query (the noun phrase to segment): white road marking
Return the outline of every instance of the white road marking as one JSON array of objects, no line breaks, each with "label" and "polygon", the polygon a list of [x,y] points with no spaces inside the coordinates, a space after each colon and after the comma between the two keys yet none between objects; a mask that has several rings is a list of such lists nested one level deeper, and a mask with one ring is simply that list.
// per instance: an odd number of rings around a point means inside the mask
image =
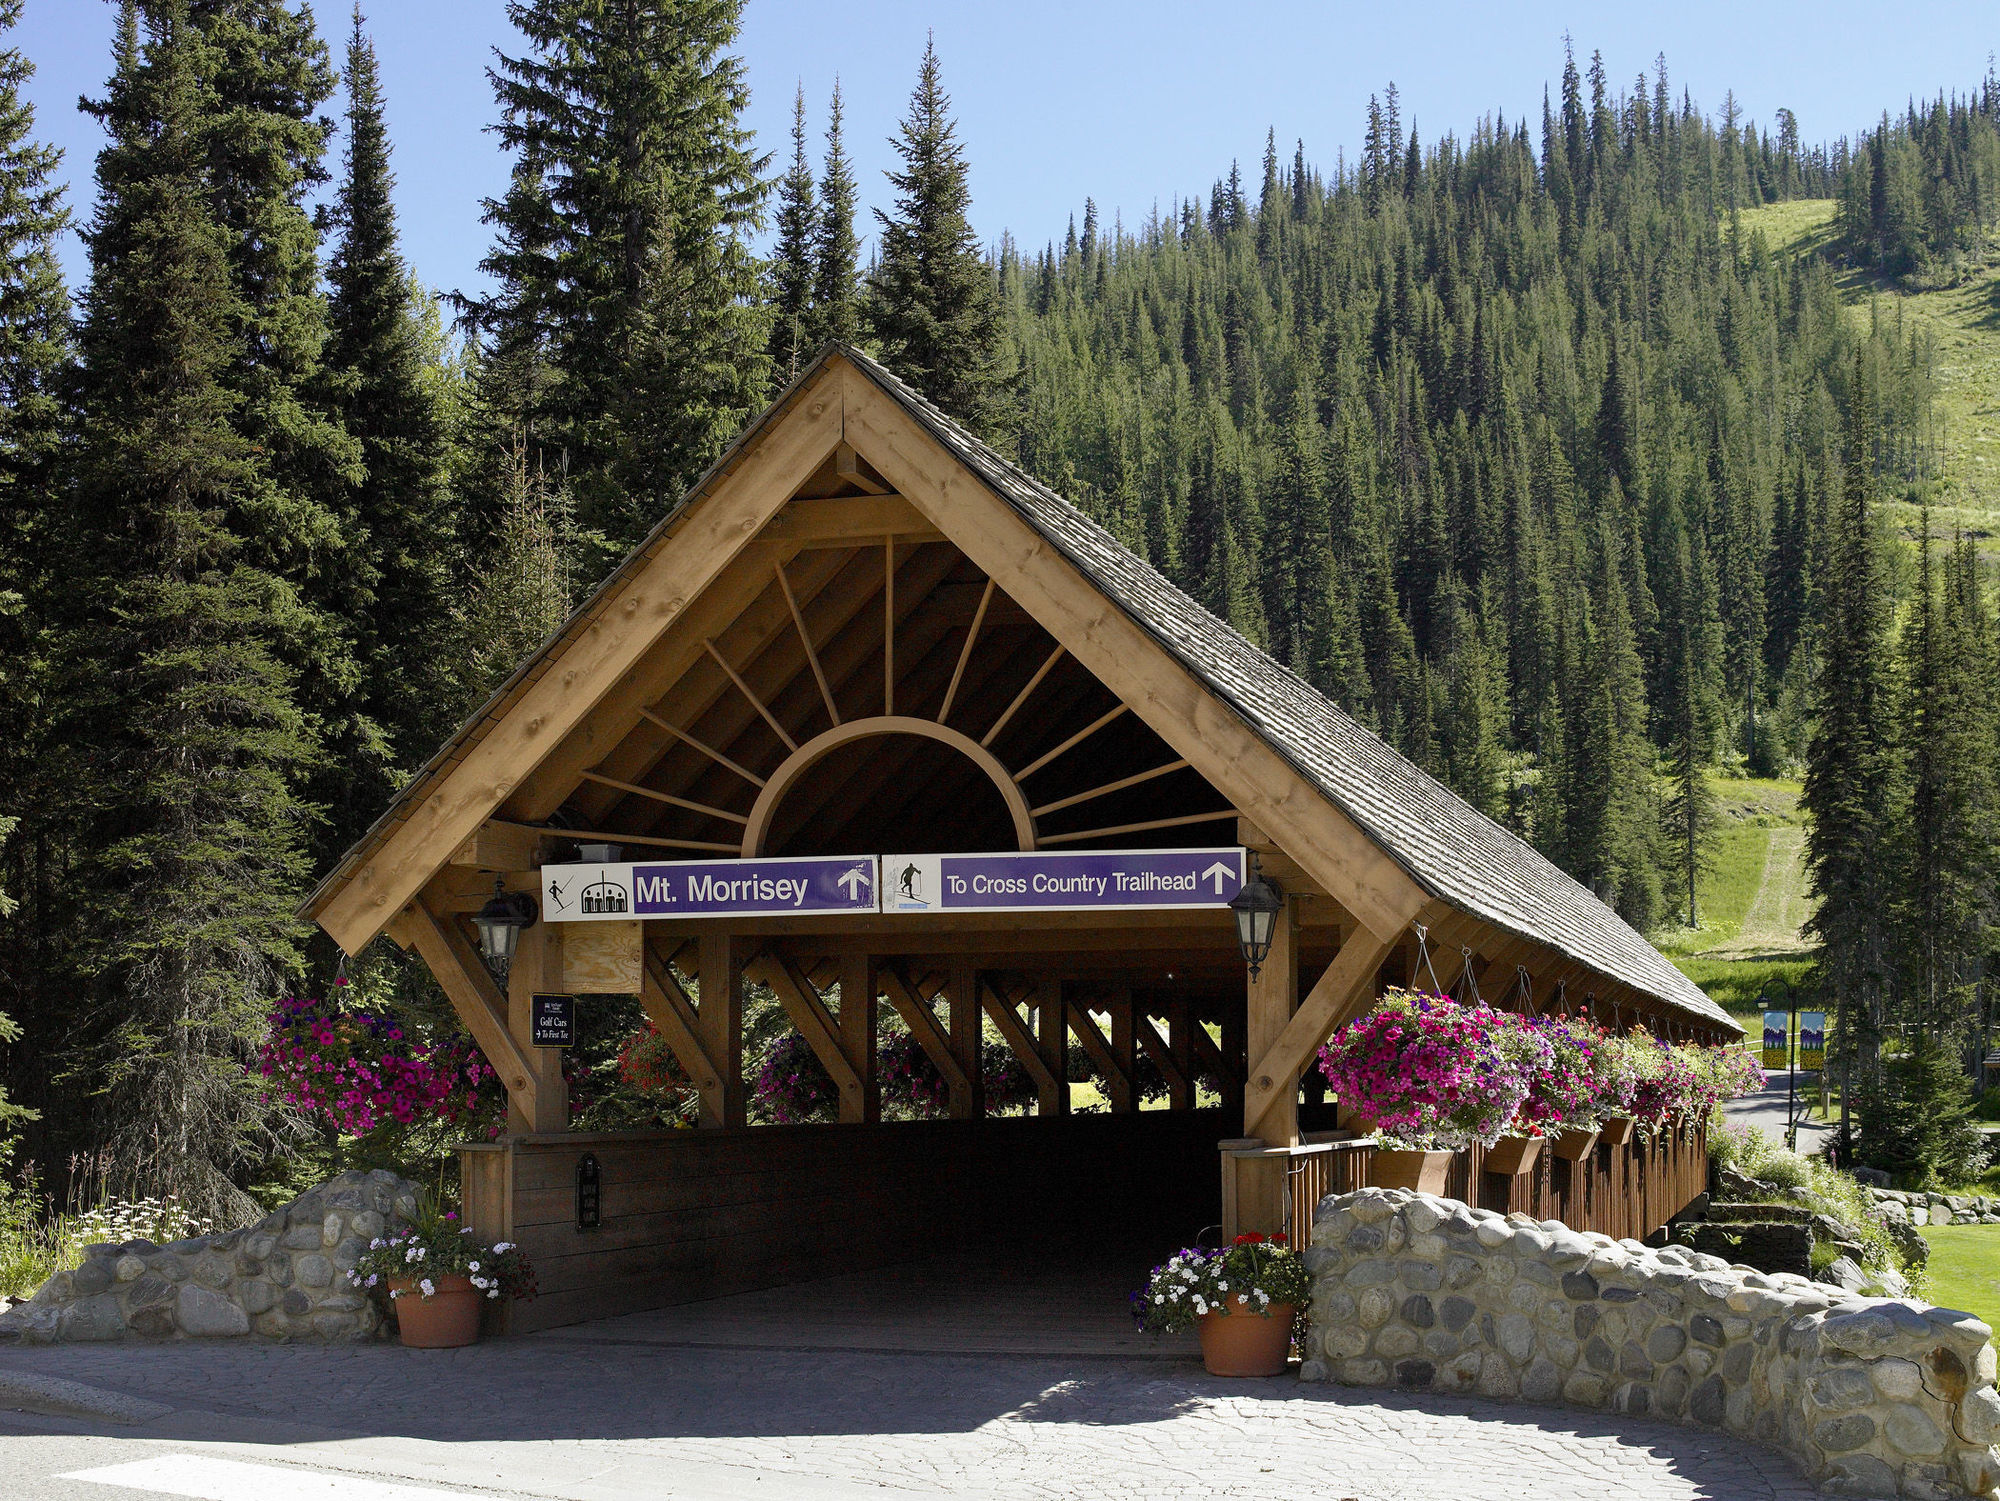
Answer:
[{"label": "white road marking", "polygon": [[58,1478],[111,1485],[204,1501],[451,1501],[454,1497],[472,1501],[474,1493],[384,1482],[350,1476],[242,1462],[191,1453],[167,1455],[64,1474]]}]

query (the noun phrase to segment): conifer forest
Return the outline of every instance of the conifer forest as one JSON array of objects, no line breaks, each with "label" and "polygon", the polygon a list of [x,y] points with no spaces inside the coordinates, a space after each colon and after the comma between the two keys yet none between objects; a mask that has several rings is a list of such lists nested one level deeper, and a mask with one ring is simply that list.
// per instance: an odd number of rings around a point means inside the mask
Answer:
[{"label": "conifer forest", "polygon": [[[1505,117],[1411,122],[1391,84],[1365,103],[1364,149],[1333,160],[1247,116],[1244,163],[1192,162],[1141,223],[1078,206],[1059,244],[981,243],[967,220],[980,165],[952,119],[949,57],[914,55],[888,180],[859,182],[844,140],[851,100],[798,97],[789,141],[760,144],[746,128],[739,0],[512,0],[516,45],[495,65],[492,119],[510,166],[477,293],[432,289],[400,249],[386,105],[365,20],[331,53],[302,0],[125,0],[93,112],[107,141],[93,163],[59,162],[20,92],[34,59],[0,50],[0,1134],[49,1172],[85,1152],[223,1209],[323,1142],[248,1070],[277,997],[324,990],[339,958],[294,917],[300,900],[412,774],[829,339],[862,346],[1483,812],[1515,830],[1649,935],[1696,922],[1723,774],[1801,779],[1813,962],[1804,997],[1834,1014],[1833,1056],[1854,1075],[1865,1141],[1902,1153],[1915,1100],[1948,1126],[1968,1110],[2000,923],[2000,659],[1992,547],[1949,485],[1935,338],[1900,310],[1904,293],[1969,284],[2000,261],[2000,76],[1943,80],[1931,99],[1851,101],[1867,130],[1808,142],[1794,120],[1697,109],[1667,66],[1621,81],[1580,48],[1552,56],[1549,92]],[[451,1014],[414,967],[374,951],[351,959],[354,982],[421,1029]],[[1822,234],[1779,244],[1762,227],[1774,204],[1826,204]],[[55,241],[74,222],[88,275],[66,286]]]}]

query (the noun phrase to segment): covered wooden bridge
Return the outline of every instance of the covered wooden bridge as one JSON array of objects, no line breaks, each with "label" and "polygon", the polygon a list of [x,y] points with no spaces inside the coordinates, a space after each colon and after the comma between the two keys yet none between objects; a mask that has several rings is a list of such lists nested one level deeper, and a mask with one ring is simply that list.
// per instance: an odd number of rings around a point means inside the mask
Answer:
[{"label": "covered wooden bridge", "polygon": [[[1365,1171],[1365,1152],[1337,1151],[1303,1071],[1331,1028],[1416,971],[1421,933],[1438,980],[1512,1006],[1589,1005],[1600,1019],[1713,1042],[1738,1036],[1736,1025],[1601,902],[1211,616],[1061,498],[1009,465],[857,351],[823,353],[580,609],[436,756],[312,896],[306,911],[350,954],[383,934],[420,953],[508,1088],[509,1134],[464,1152],[466,1207],[477,1225],[525,1243],[540,1265],[542,1294],[515,1327],[561,1323],[889,1261],[919,1245],[1062,1223],[1147,1226],[1184,1240],[1209,1222],[1275,1230],[1319,1192]],[[699,1089],[701,1130],[606,1136],[569,1133],[560,1049],[535,1045],[534,995],[636,993]],[[1700,1191],[1696,1144],[1609,1149],[1519,1184],[1462,1164],[1455,1191],[1643,1235]],[[839,1125],[746,1126],[742,1010],[745,981],[770,986],[839,1089]],[[993,897],[955,905],[923,887],[949,871],[929,855],[994,854],[979,868],[1063,880],[1064,854],[1118,851],[1126,869],[1173,869],[1188,849],[1216,859],[1180,895]],[[882,1123],[876,1074],[877,1011],[892,1006],[948,1083],[948,1119]],[[1243,850],[1283,889],[1269,959],[1249,979],[1225,897],[1241,884]],[[536,901],[502,989],[483,961],[471,922],[497,882]],[[996,1118],[980,1098],[983,1018],[1036,1081],[1036,1113]],[[1072,1037],[1090,1057],[1111,1111],[1071,1116],[1066,1061]],[[705,865],[702,903],[660,898],[698,860],[747,873],[733,884]],[[1168,1109],[1138,1109],[1140,1058],[1165,1078]],[[785,873],[847,882],[798,898]]]}]

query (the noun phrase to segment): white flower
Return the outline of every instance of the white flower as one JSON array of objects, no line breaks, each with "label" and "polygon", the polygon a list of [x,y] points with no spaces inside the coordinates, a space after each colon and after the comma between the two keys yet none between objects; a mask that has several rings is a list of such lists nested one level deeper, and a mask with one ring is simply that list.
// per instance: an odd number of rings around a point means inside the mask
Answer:
[{"label": "white flower", "polygon": [[385,1243],[379,1236],[371,1240],[370,1249],[375,1250],[383,1248]]},{"label": "white flower", "polygon": [[423,1295],[428,1298],[434,1295],[436,1290],[433,1283],[430,1279],[426,1278],[420,1281],[420,1285]]},{"label": "white flower", "polygon": [[499,1295],[498,1288],[487,1290],[486,1296],[489,1298],[497,1298]]},{"label": "white flower", "polygon": [[1229,1291],[1229,1285],[1226,1280],[1218,1282],[1218,1289],[1225,1293]]},{"label": "white flower", "polygon": [[1158,1295],[1156,1294],[1153,1300],[1155,1304],[1162,1304],[1166,1301],[1164,1295]]},{"label": "white flower", "polygon": [[478,1272],[481,1268],[480,1262],[476,1260],[472,1260],[468,1264],[469,1271],[474,1273]]},{"label": "white flower", "polygon": [[493,1250],[495,1254],[503,1253],[511,1250],[515,1248],[515,1243],[505,1242],[499,1242],[494,1245]]}]

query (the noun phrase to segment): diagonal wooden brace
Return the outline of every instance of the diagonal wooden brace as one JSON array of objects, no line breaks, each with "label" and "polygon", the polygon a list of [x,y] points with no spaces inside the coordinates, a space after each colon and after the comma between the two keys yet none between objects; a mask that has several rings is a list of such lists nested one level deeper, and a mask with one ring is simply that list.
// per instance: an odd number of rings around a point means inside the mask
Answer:
[{"label": "diagonal wooden brace", "polygon": [[507,1003],[472,943],[453,916],[439,917],[420,900],[407,904],[391,927],[391,936],[416,950],[451,1002],[456,1013],[524,1115],[533,1120],[536,1091],[534,1069],[507,1026]]},{"label": "diagonal wooden brace", "polygon": [[891,1005],[954,1093],[964,1089],[968,1082],[963,1069],[952,1051],[949,1039],[917,987],[911,986],[897,966],[884,965],[878,973],[878,980]]},{"label": "diagonal wooden brace", "polygon": [[1117,1102],[1131,1100],[1133,1084],[1116,1053],[1084,1006],[1078,1003],[1069,1008],[1068,1017],[1070,1028],[1094,1063],[1103,1073],[1107,1087],[1105,1093],[1119,1109]]},{"label": "diagonal wooden brace", "polygon": [[1153,1020],[1135,1006],[1133,1022],[1135,1035],[1142,1048],[1152,1056],[1168,1083],[1170,1104],[1177,1109],[1191,1108],[1196,1097],[1193,1081],[1155,1026]]},{"label": "diagonal wooden brace", "polygon": [[1245,1123],[1259,1122],[1286,1089],[1296,1089],[1301,1071],[1334,1028],[1353,1014],[1372,993],[1375,973],[1400,940],[1400,934],[1384,940],[1365,927],[1356,927],[1275,1041],[1249,1068],[1244,1110]]},{"label": "diagonal wooden brace", "polygon": [[1041,1055],[1036,1043],[1016,1007],[986,979],[981,977],[979,987],[984,1008],[1023,1067],[1027,1069],[1039,1089],[1054,1091],[1061,1086]]},{"label": "diagonal wooden brace", "polygon": [[666,963],[649,947],[645,950],[640,1002],[648,1018],[665,1039],[699,1093],[713,1093],[722,1087],[722,1070],[710,1056],[699,1035],[696,1009]]},{"label": "diagonal wooden brace", "polygon": [[751,979],[767,985],[777,994],[795,1028],[801,1033],[843,1096],[860,1092],[862,1079],[843,1049],[840,1027],[803,973],[785,956],[767,951],[744,969]]}]

